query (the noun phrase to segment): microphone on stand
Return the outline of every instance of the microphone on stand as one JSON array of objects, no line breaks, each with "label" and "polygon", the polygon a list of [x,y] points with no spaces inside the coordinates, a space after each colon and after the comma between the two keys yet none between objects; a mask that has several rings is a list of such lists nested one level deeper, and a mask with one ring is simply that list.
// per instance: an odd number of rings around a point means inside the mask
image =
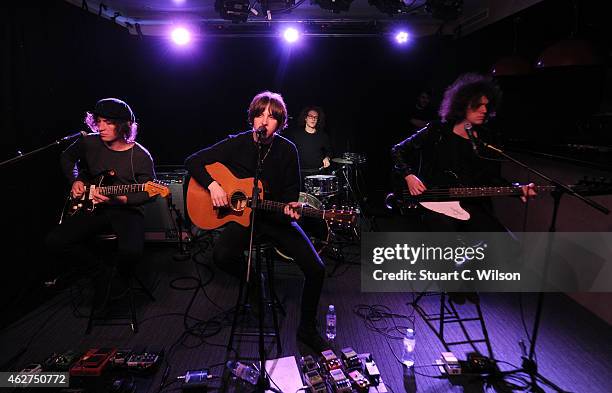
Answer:
[{"label": "microphone on stand", "polygon": [[79,132],[66,136],[60,139],[60,141],[65,141],[73,139],[79,137],[88,135],[89,134],[85,131],[79,131]]},{"label": "microphone on stand", "polygon": [[472,145],[474,152],[479,157],[479,153],[477,143],[473,133],[472,126],[472,124],[468,122],[464,123],[464,128]]}]

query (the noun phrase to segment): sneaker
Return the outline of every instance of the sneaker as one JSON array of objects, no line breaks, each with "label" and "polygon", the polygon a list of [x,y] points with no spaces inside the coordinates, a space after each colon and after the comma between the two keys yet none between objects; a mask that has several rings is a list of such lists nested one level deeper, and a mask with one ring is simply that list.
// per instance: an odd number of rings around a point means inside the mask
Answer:
[{"label": "sneaker", "polygon": [[297,334],[297,340],[302,343],[309,347],[317,353],[319,353],[331,347],[328,341],[323,338],[320,334],[316,328],[312,327],[307,328],[299,327]]}]

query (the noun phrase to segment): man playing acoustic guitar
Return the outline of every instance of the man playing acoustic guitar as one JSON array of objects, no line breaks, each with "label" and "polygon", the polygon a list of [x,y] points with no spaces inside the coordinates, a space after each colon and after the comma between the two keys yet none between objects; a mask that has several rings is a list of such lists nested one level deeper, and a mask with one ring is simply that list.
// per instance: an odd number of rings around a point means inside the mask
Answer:
[{"label": "man playing acoustic guitar", "polygon": [[[248,110],[248,120],[253,129],[229,137],[188,157],[184,166],[199,185],[210,192],[210,201],[215,209],[227,207],[234,198],[226,182],[213,178],[205,166],[217,163],[226,166],[235,177],[240,179],[254,177],[259,156],[262,162],[261,178],[265,200],[281,202],[281,214],[263,210],[257,211],[256,234],[264,235],[289,254],[302,271],[305,277],[301,303],[301,316],[297,339],[317,351],[325,349],[327,344],[317,331],[316,316],[326,268],[309,239],[295,220],[300,218],[301,204],[297,202],[300,189],[300,177],[298,153],[294,144],[276,133],[286,127],[287,111],[283,98],[278,94],[267,91],[254,96]],[[232,221],[226,224],[214,247],[213,258],[215,265],[234,276],[243,278],[246,274],[246,266],[243,254],[249,245],[250,227]]]}]

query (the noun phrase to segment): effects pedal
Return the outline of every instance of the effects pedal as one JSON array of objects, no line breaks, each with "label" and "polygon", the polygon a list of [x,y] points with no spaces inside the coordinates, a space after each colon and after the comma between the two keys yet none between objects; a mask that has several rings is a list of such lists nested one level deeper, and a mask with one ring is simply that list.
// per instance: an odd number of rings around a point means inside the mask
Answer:
[{"label": "effects pedal", "polygon": [[327,393],[327,388],[323,379],[317,370],[311,370],[304,374],[306,381],[307,386],[308,384],[309,390],[313,393]]},{"label": "effects pedal", "polygon": [[360,393],[364,393],[368,392],[370,386],[371,386],[369,381],[357,370],[353,370],[348,373],[348,375],[355,389]]},{"label": "effects pedal", "polygon": [[461,368],[460,364],[458,360],[452,352],[442,352],[441,355],[442,355],[441,359],[445,372],[449,375],[461,375]]},{"label": "effects pedal", "polygon": [[340,361],[332,350],[326,350],[322,352],[321,352],[323,359],[325,367],[328,371],[334,370],[336,369],[340,369],[342,365]]},{"label": "effects pedal", "polygon": [[341,357],[344,364],[347,370],[360,369],[361,367],[361,363],[356,352],[350,347],[346,347],[341,350]]},{"label": "effects pedal", "polygon": [[126,365],[129,370],[138,371],[145,371],[154,370],[159,364],[161,360],[161,353],[150,351],[146,351],[141,353],[133,353],[127,358]]},{"label": "effects pedal", "polygon": [[333,369],[329,371],[332,380],[332,384],[333,388],[336,393],[352,393],[351,383],[346,377],[344,373],[341,369]]},{"label": "effects pedal", "polygon": [[81,354],[73,350],[69,350],[61,354],[54,353],[45,360],[43,364],[44,369],[50,371],[68,371],[71,365],[75,362],[80,358]]},{"label": "effects pedal", "polygon": [[302,362],[301,360],[302,366],[302,370],[304,374],[305,374],[310,371],[316,370],[318,371],[320,367],[318,363],[314,358],[312,355],[308,355],[304,357],[302,357]]},{"label": "effects pedal", "polygon": [[491,360],[491,359],[476,352],[472,352],[467,354],[467,363],[470,373],[474,373],[487,374],[494,373],[497,369],[495,362]]},{"label": "effects pedal", "polygon": [[380,373],[376,364],[373,359],[371,355],[365,360],[365,373],[369,380],[372,385],[377,386],[379,385],[380,381]]},{"label": "effects pedal", "polygon": [[110,363],[115,367],[122,368],[127,366],[127,361],[129,357],[132,353],[132,349],[118,349],[114,356],[110,359]]},{"label": "effects pedal", "polygon": [[69,371],[71,376],[100,376],[109,362],[110,358],[114,356],[116,352],[116,348],[102,348],[98,349],[91,349],[76,362],[72,366]]}]

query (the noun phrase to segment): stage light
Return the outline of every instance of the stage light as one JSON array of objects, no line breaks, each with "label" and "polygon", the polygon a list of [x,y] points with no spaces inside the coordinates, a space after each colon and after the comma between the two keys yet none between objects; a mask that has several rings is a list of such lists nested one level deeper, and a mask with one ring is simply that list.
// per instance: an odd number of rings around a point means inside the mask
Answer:
[{"label": "stage light", "polygon": [[410,37],[409,33],[405,31],[400,31],[396,33],[395,38],[395,39],[398,44],[405,44],[409,41]]},{"label": "stage light", "polygon": [[339,13],[342,11],[348,11],[351,4],[353,0],[313,0],[317,4],[323,9],[329,10],[335,13]]},{"label": "stage light", "polygon": [[236,22],[246,22],[248,18],[251,11],[249,0],[215,0],[215,10],[219,13],[222,18]]},{"label": "stage light", "polygon": [[189,43],[191,39],[191,35],[190,33],[186,28],[182,27],[177,27],[172,30],[171,35],[173,42],[178,45],[183,46]]},{"label": "stage light", "polygon": [[299,31],[293,27],[289,27],[284,30],[283,35],[284,39],[289,43],[293,43],[295,42],[299,39],[300,35]]}]

